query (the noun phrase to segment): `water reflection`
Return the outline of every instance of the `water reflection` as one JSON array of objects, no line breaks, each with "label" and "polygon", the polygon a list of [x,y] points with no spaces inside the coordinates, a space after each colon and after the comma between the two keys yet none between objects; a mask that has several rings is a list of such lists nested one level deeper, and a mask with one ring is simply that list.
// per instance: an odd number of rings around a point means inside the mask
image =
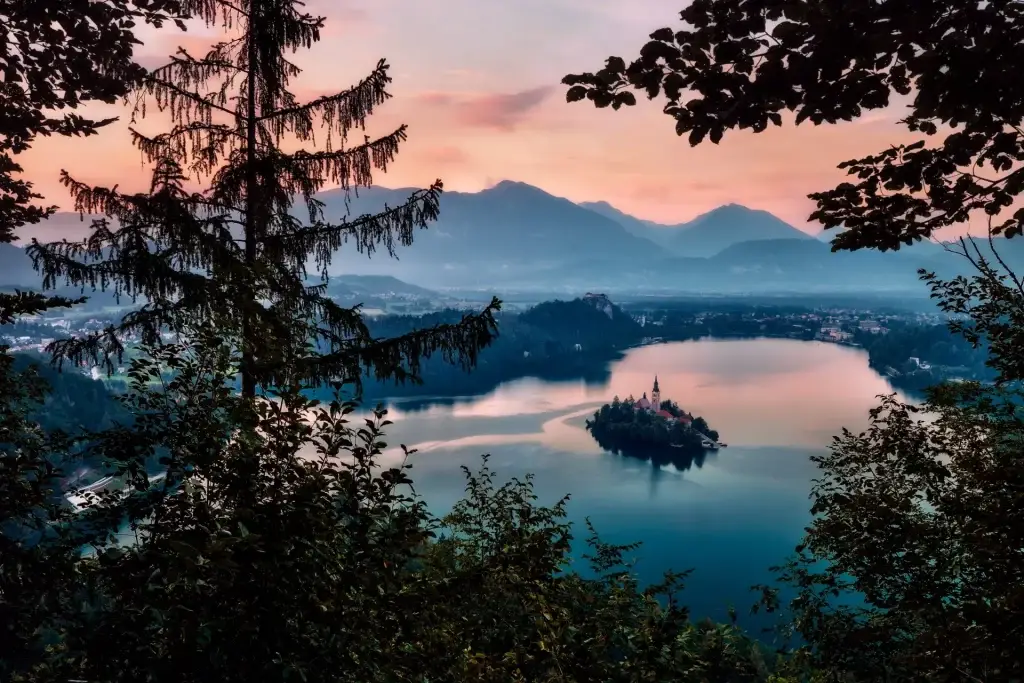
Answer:
[{"label": "water reflection", "polygon": [[591,435],[599,447],[610,453],[650,463],[655,471],[669,471],[680,474],[688,470],[692,467],[701,468],[706,459],[714,455],[716,451],[695,451],[671,446],[657,447],[643,445],[634,447],[628,446],[619,446],[609,443],[604,439]]},{"label": "water reflection", "polygon": [[749,446],[825,447],[844,425],[856,430],[867,425],[867,411],[877,403],[876,396],[894,391],[887,381],[868,367],[865,353],[857,349],[824,343],[766,339],[762,340],[697,341],[644,347],[611,364],[609,380],[600,384],[578,381],[550,382],[530,377],[506,383],[484,396],[405,399],[390,402],[391,416],[401,437],[425,434],[424,446],[446,441],[455,445],[535,441],[588,452],[598,449],[583,428],[584,417],[615,396],[623,398],[649,391],[654,374],[658,375],[663,399],[673,399],[684,409],[703,417],[719,431],[731,448]]},{"label": "water reflection", "polygon": [[[590,518],[605,539],[614,543],[643,542],[636,568],[642,580],[657,580],[664,570],[694,568],[686,598],[695,614],[725,619],[725,606],[732,602],[742,615],[753,600],[748,586],[771,579],[766,568],[781,562],[793,549],[810,519],[808,493],[816,470],[809,456],[821,453],[844,426],[858,432],[868,425],[868,410],[877,404],[876,396],[893,391],[888,382],[868,367],[866,355],[857,349],[821,343],[774,340],[699,341],[638,348],[608,366],[608,380],[598,384],[583,381],[553,382],[532,378],[505,383],[484,396],[391,402],[387,458],[401,458],[400,443],[419,450],[412,458],[415,488],[435,514],[442,514],[464,495],[465,482],[458,467],[478,468],[481,454],[487,453],[500,479],[534,473],[540,504],[551,504],[570,493],[568,512],[579,533],[584,518]],[[666,462],[641,453],[626,457],[603,450],[585,429],[585,419],[611,398],[648,393],[657,373],[663,399],[674,399],[683,409],[704,417],[730,447],[684,462]]]}]

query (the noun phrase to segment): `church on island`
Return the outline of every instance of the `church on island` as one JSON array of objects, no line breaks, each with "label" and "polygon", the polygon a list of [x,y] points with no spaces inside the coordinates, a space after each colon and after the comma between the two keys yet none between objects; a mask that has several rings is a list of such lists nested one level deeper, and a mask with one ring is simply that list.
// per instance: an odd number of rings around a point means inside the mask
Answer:
[{"label": "church on island", "polygon": [[[645,391],[641,398],[635,401],[631,395],[630,399],[633,403],[635,411],[640,411],[663,418],[670,426],[677,423],[684,427],[693,427],[694,417],[691,413],[684,411],[674,404],[669,404],[676,412],[671,412],[663,407],[660,389],[657,375],[655,375],[650,399]],[[717,437],[713,438],[698,431],[702,444],[706,448],[714,450],[726,445],[716,441]]]},{"label": "church on island", "polygon": [[657,376],[655,376],[650,400],[645,391],[642,397],[634,404],[636,410],[650,413],[666,419],[670,422],[674,422],[678,421],[684,425],[689,426],[693,420],[693,416],[689,413],[684,411],[677,417],[662,407],[660,389]]},{"label": "church on island", "polygon": [[[610,404],[604,404],[586,423],[587,429],[603,448],[630,450],[635,454],[642,453],[644,448],[654,452],[664,448],[682,449],[691,454],[706,450],[715,450],[726,445],[718,441],[719,434],[709,426],[704,418],[685,411],[673,400],[663,399],[656,375],[650,395],[646,391],[639,400],[630,395],[624,402],[617,395]],[[671,457],[678,455],[678,450]]]}]

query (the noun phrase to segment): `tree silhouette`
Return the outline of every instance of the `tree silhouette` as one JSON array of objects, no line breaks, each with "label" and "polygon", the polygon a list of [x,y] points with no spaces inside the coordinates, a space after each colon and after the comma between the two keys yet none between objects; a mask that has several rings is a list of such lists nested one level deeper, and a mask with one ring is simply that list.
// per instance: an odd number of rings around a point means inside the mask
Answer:
[{"label": "tree silhouette", "polygon": [[[186,16],[191,3],[174,0],[108,0],[104,2],[68,2],[64,0],[12,0],[0,3],[0,209],[0,243],[13,243],[21,226],[41,222],[56,210],[38,203],[43,199],[22,175],[17,156],[27,151],[38,136],[91,136],[114,119],[89,119],[74,110],[91,101],[113,102],[124,95],[146,72],[132,60],[132,49],[138,42],[131,29],[140,22],[157,25]],[[38,631],[62,601],[58,585],[73,575],[77,549],[58,543],[44,549],[33,543],[52,523],[63,518],[59,458],[67,454],[73,443],[62,433],[41,429],[37,413],[44,408],[49,388],[37,371],[20,367],[6,346],[0,346],[0,653],[0,679],[9,680],[12,671],[32,659]],[[0,325],[8,325],[21,316],[76,303],[65,297],[49,297],[33,292],[0,293]]]},{"label": "tree silhouette", "polygon": [[[384,136],[350,144],[350,138],[388,97],[388,65],[383,61],[353,88],[301,104],[287,88],[299,71],[286,55],[319,41],[324,19],[301,12],[301,3],[283,0],[201,0],[198,13],[228,37],[198,58],[181,48],[168,64],[151,72],[138,92],[133,113],[140,116],[152,105],[172,116],[172,130],[152,137],[132,128],[133,142],[155,166],[148,193],[124,194],[114,188],[90,187],[62,173],[80,211],[101,213],[116,220],[98,219],[85,243],[33,244],[28,251],[50,287],[62,279],[79,286],[107,289],[147,301],[120,323],[90,337],[56,342],[52,349],[57,359],[88,360],[109,365],[123,352],[122,335],[136,332],[146,344],[158,343],[162,330],[182,331],[210,321],[225,335],[238,334],[243,395],[253,397],[258,387],[299,379],[312,384],[336,379],[358,382],[363,372],[402,380],[414,378],[419,358],[437,352],[468,365],[493,336],[497,299],[478,315],[468,315],[460,322],[384,340],[371,338],[358,309],[339,306],[326,295],[327,270],[335,252],[349,241],[361,254],[411,243],[414,231],[438,217],[441,181],[380,213],[329,222],[315,193],[332,182],[348,193],[371,184],[374,170],[384,171],[407,136],[405,125]],[[316,132],[322,133],[321,145],[286,153],[281,146],[287,140],[314,145]],[[206,179],[210,184],[202,193],[186,189],[188,179]],[[319,282],[311,282],[306,272],[310,264],[320,273]],[[311,356],[301,350],[310,343],[320,352]]]}]

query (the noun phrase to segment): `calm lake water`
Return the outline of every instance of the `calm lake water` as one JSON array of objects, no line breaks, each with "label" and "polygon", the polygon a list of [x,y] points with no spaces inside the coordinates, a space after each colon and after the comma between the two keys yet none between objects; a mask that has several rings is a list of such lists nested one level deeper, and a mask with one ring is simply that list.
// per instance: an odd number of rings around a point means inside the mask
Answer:
[{"label": "calm lake water", "polygon": [[[533,473],[541,504],[552,504],[565,494],[571,494],[568,512],[581,546],[585,531],[581,522],[588,516],[606,541],[617,543],[642,542],[635,569],[644,581],[658,580],[665,569],[693,569],[684,597],[695,615],[724,619],[728,603],[734,604],[742,619],[755,598],[748,587],[769,578],[768,567],[784,560],[798,542],[809,519],[809,485],[817,471],[808,457],[824,451],[841,428],[864,429],[877,395],[893,391],[887,381],[868,367],[866,354],[859,350],[825,343],[766,339],[758,340],[707,340],[642,347],[612,363],[609,381],[600,385],[524,379],[506,383],[490,394],[443,403],[394,403],[389,413],[388,443],[419,449],[412,459],[415,488],[435,514],[444,514],[463,494],[465,481],[459,466],[479,467],[481,454],[491,454],[490,465],[501,479]],[[584,420],[611,397],[647,394],[657,373],[663,398],[675,400],[683,409],[704,417],[729,446],[682,470],[603,452],[584,429]],[[386,460],[401,457],[397,448],[389,448]]]}]

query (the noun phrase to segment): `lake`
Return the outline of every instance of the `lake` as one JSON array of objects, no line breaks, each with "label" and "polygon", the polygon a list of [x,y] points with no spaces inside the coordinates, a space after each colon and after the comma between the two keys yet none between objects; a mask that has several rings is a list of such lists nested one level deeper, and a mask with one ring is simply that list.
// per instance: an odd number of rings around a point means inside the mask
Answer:
[{"label": "lake", "polygon": [[[723,619],[731,602],[743,620],[755,598],[749,587],[770,577],[767,568],[784,560],[798,542],[809,519],[809,486],[817,471],[808,457],[823,451],[844,426],[856,431],[865,428],[877,395],[894,391],[886,380],[868,367],[866,354],[858,349],[819,342],[760,339],[752,340],[702,340],[637,348],[611,363],[609,381],[599,384],[522,379],[506,383],[487,395],[462,399],[391,403],[385,462],[400,459],[399,443],[419,450],[412,458],[414,487],[435,514],[443,514],[462,496],[465,482],[459,466],[478,467],[485,452],[500,480],[533,473],[540,504],[551,504],[567,493],[572,495],[567,509],[581,546],[584,535],[583,520],[589,517],[606,541],[616,543],[642,542],[635,569],[643,581],[657,581],[665,569],[694,569],[683,597],[695,615]],[[663,399],[673,399],[685,410],[704,417],[729,446],[683,469],[618,456],[601,450],[584,428],[584,420],[611,398],[648,393],[657,374]]]}]

